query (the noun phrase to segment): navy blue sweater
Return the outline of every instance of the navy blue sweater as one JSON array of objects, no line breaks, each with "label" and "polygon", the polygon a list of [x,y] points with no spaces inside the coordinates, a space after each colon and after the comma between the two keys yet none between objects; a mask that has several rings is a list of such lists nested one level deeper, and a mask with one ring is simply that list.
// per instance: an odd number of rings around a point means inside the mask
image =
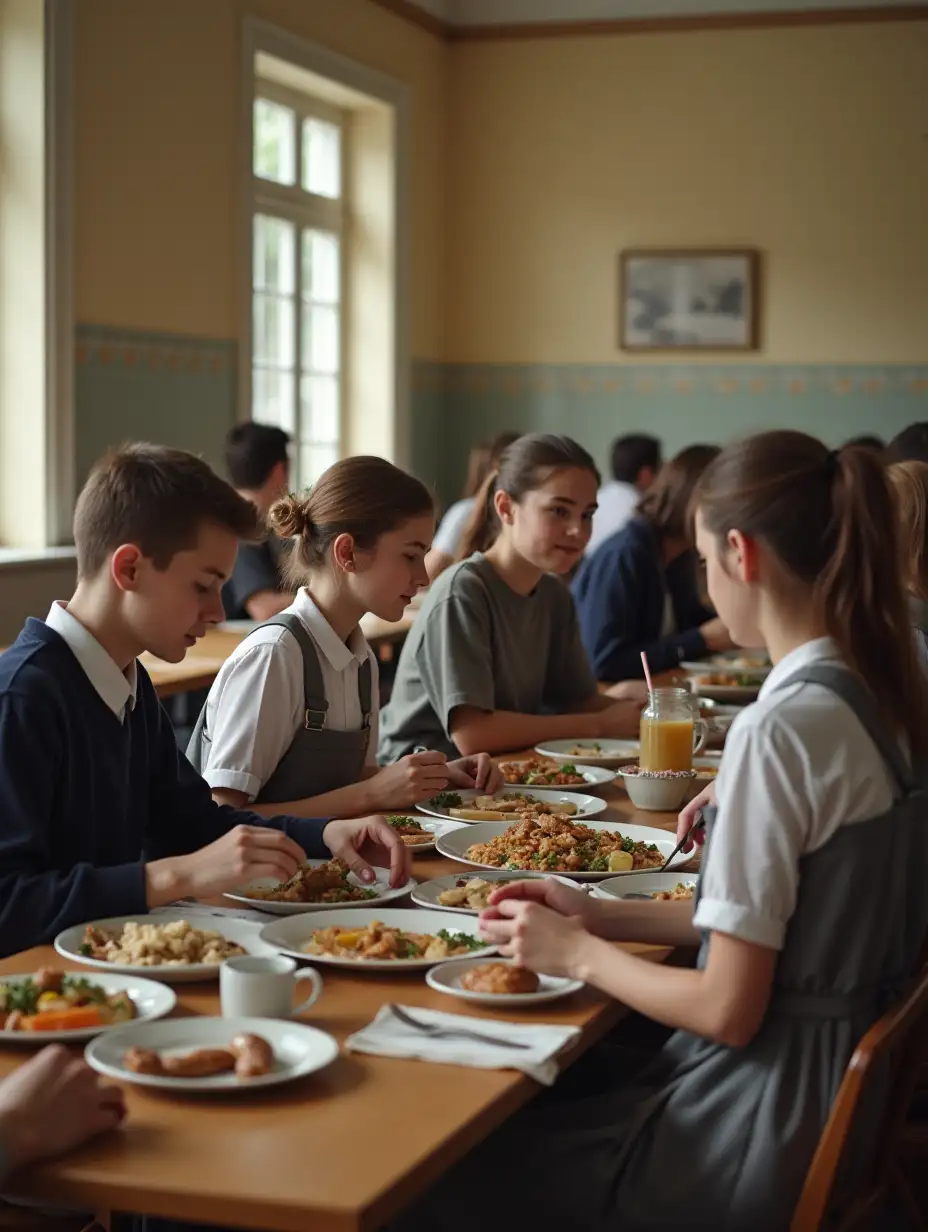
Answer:
[{"label": "navy blue sweater", "polygon": [[0,956],[52,941],[61,929],[96,918],[146,912],[144,861],[195,852],[241,823],[267,825],[290,834],[310,856],[328,856],[322,837],[323,821],[279,817],[267,819],[213,803],[208,786],[177,748],[172,726],[143,667],[139,666],[136,704],[122,723],[103,701],[63,639],[41,621],[30,618],[14,645],[0,656]]},{"label": "navy blue sweater", "polygon": [[[683,659],[701,657],[707,649],[698,627],[714,615],[700,602],[694,553],[686,552],[664,567],[657,533],[646,519],[636,517],[604,542],[583,562],[572,584],[583,643],[599,681],[614,682],[643,676],[640,653],[646,651],[652,673],[676,667]],[[665,596],[669,591],[678,632],[669,637],[661,637]]]}]

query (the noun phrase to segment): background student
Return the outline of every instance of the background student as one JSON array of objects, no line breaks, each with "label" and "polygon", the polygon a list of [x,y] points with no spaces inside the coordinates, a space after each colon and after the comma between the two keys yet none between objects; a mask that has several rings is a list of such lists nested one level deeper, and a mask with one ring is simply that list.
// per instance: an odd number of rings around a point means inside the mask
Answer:
[{"label": "background student", "polygon": [[895,496],[898,518],[902,576],[908,593],[911,619],[923,657],[928,658],[928,462],[910,461],[892,464],[888,472]]},{"label": "background student", "polygon": [[[392,696],[382,718],[380,759],[389,763],[421,744],[452,756],[520,749],[546,739],[637,734],[639,700],[614,700],[599,693],[582,646],[570,593],[561,580],[581,557],[589,537],[599,477],[590,455],[570,438],[533,433],[519,438],[503,452],[498,469],[486,479],[462,548],[463,559],[431,585],[400,655]],[[630,696],[643,701],[643,692],[633,685]]]},{"label": "background student", "polygon": [[137,656],[147,650],[169,662],[179,662],[208,626],[222,619],[220,589],[233,567],[238,539],[256,533],[256,511],[195,456],[154,445],[132,445],[113,452],[94,468],[76,504],[74,525],[79,585],[69,603],[54,603],[45,622],[30,618],[13,646],[0,657],[0,951],[9,954],[51,942],[60,929],[97,918],[133,915],[180,898],[214,896],[256,877],[290,878],[307,856],[339,855],[364,877],[371,878],[370,860],[391,862],[395,885],[407,876],[409,856],[382,817],[345,821],[267,819],[214,804],[208,787],[177,749],[171,725]]},{"label": "background student", "polygon": [[928,462],[928,422],[916,422],[903,429],[888,443],[887,450],[890,461],[896,462],[911,461],[923,461]]},{"label": "background student", "polygon": [[[468,1217],[452,1199],[464,1191],[489,1232],[525,1225],[544,1232],[566,1227],[658,1232],[698,1219],[698,1226],[729,1230],[787,1228],[839,1084],[856,1044],[915,974],[928,922],[928,832],[924,824],[928,705],[899,576],[895,516],[882,462],[865,449],[835,453],[801,433],[776,431],[730,447],[708,468],[698,496],[697,537],[713,602],[740,644],[767,647],[774,665],[756,702],[735,719],[721,765],[696,902],[605,903],[547,878],[498,889],[481,918],[481,935],[528,969],[579,978],[676,1031],[650,1069],[610,1087],[608,1076],[585,1098],[538,1100],[474,1151],[398,1222],[403,1229],[464,1228]],[[697,970],[657,965],[616,948],[609,941],[681,945],[704,939]],[[869,1114],[852,1127],[849,1147],[857,1169],[870,1165],[888,1083],[877,1081]],[[511,1179],[540,1158],[552,1176],[570,1177],[570,1185],[514,1187]]]},{"label": "background student", "polygon": [[429,578],[433,580],[458,557],[465,530],[472,517],[476,498],[490,472],[497,466],[502,453],[519,435],[514,432],[502,432],[491,441],[480,442],[471,449],[466,480],[462,496],[445,511],[434,537],[431,548],[426,557],[426,566]]},{"label": "background student", "polygon": [[656,480],[639,503],[635,518],[584,560],[572,585],[583,643],[598,679],[607,682],[642,676],[641,651],[647,652],[652,673],[675,667],[681,662],[732,646],[725,625],[702,603],[690,511],[692,496],[704,469],[720,451],[714,446],[696,445],[686,448],[664,465]]},{"label": "background student", "polygon": [[600,544],[623,527],[632,517],[639,502],[656,478],[661,466],[661,444],[656,438],[642,434],[632,434],[617,438],[613,443],[611,451],[611,468],[613,478],[599,489],[591,536],[587,548],[587,555],[592,554]]},{"label": "background student", "polygon": [[284,613],[247,636],[220,669],[187,753],[209,784],[217,801],[239,807],[255,801],[255,811],[265,816],[282,811],[299,816],[358,815],[375,810],[409,808],[449,786],[496,788],[502,779],[486,755],[448,762],[443,751],[409,754],[378,770],[379,693],[377,661],[358,624],[367,611],[396,622],[420,587],[428,581],[423,561],[434,532],[434,506],[428,490],[416,479],[379,457],[350,457],[330,467],[304,498],[287,497],[271,509],[271,524],[281,536],[296,539],[289,572],[297,597]]},{"label": "background student", "polygon": [[221,589],[226,620],[266,620],[292,603],[293,593],[284,583],[283,574],[288,549],[280,538],[266,528],[267,515],[273,503],[288,493],[290,436],[280,428],[249,421],[237,424],[226,434],[225,463],[230,481],[239,494],[254,505],[258,513],[263,533],[257,541],[240,545],[231,577]]}]

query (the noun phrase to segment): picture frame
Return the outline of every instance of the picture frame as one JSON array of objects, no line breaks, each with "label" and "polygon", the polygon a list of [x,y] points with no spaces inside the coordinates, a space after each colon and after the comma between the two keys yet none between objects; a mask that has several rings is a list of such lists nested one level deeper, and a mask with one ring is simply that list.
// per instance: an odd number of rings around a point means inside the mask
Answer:
[{"label": "picture frame", "polygon": [[760,252],[750,248],[700,248],[696,249],[629,249],[619,253],[619,348],[629,352],[687,352],[714,353],[758,350],[760,342]]}]

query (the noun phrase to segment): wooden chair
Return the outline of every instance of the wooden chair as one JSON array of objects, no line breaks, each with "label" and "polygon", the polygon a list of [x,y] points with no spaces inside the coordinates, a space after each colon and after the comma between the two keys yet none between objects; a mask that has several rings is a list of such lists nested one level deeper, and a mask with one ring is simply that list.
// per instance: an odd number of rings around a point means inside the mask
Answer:
[{"label": "wooden chair", "polygon": [[[904,997],[871,1027],[859,1043],[849,1063],[811,1163],[791,1224],[791,1232],[814,1232],[826,1225],[832,1232],[845,1232],[866,1226],[891,1193],[898,1199],[915,1229],[928,1228],[899,1165],[896,1153],[911,1100],[928,1050],[928,968],[923,964],[916,983]],[[879,1153],[871,1172],[863,1177],[851,1201],[825,1225],[834,1183],[862,1095],[877,1062],[891,1057],[892,1082],[879,1136]]]}]

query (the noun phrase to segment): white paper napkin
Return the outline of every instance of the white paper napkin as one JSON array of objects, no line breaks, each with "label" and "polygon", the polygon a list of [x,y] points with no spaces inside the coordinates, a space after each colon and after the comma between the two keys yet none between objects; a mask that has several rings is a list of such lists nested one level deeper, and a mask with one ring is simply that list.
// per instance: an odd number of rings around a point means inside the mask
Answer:
[{"label": "white paper napkin", "polygon": [[414,1007],[401,1007],[420,1021],[452,1029],[465,1029],[529,1045],[525,1051],[499,1047],[469,1038],[428,1036],[396,1018],[386,1006],[382,1006],[373,1022],[346,1039],[346,1050],[373,1054],[488,1069],[519,1069],[544,1085],[553,1085],[559,1071],[554,1058],[565,1045],[581,1033],[579,1028],[518,1023],[478,1018]]}]

